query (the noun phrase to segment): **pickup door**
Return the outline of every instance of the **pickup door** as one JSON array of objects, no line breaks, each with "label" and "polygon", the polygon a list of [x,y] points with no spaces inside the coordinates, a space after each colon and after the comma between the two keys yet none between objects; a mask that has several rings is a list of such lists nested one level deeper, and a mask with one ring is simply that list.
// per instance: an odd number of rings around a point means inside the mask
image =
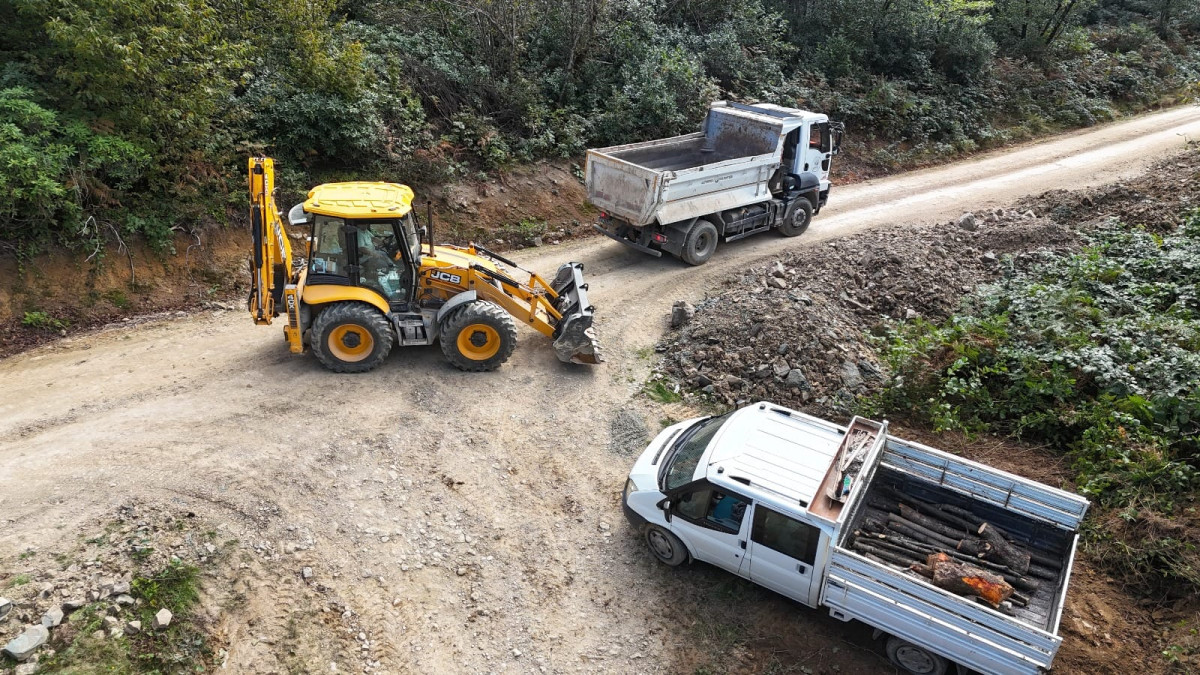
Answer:
[{"label": "pickup door", "polygon": [[742,576],[748,576],[748,568],[744,562],[749,525],[749,519],[745,517],[751,500],[702,480],[683,486],[671,494],[671,513],[670,528],[688,547],[695,558],[712,564]]},{"label": "pickup door", "polygon": [[749,549],[746,556],[749,562],[748,578],[752,581],[806,605],[813,605],[810,597],[814,576],[814,565],[821,534],[819,529],[794,517],[782,513],[756,502],[753,511]]},{"label": "pickup door", "polygon": [[726,489],[702,480],[687,484],[671,494],[671,514],[670,529],[685,542],[695,558],[727,570],[802,603],[810,606],[815,560],[822,532],[812,525],[751,500]]}]

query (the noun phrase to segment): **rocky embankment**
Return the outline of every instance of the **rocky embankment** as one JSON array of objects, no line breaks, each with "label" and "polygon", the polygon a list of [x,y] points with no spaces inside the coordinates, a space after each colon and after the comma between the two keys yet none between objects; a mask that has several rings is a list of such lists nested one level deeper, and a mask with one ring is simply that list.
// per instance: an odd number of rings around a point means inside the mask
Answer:
[{"label": "rocky embankment", "polygon": [[726,405],[763,398],[825,415],[843,416],[851,411],[855,398],[882,385],[885,375],[870,340],[890,322],[946,319],[979,284],[995,279],[1042,251],[1067,252],[1082,246],[1085,232],[1104,220],[1116,218],[1130,225],[1169,229],[1196,199],[1195,179],[1200,169],[1200,152],[1193,152],[1163,164],[1140,181],[1079,192],[1052,191],[1015,206],[965,213],[954,222],[873,231],[820,244],[729,278],[716,293],[694,306],[678,302],[672,314],[672,330],[657,347],[664,354],[654,375],[687,398],[699,398]]}]

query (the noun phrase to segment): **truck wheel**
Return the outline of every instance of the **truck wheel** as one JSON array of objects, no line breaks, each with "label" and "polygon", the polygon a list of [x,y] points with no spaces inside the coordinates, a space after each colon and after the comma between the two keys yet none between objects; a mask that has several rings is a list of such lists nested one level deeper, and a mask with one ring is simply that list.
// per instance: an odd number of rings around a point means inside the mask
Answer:
[{"label": "truck wheel", "polygon": [[659,560],[665,564],[672,567],[678,566],[687,560],[688,555],[686,547],[674,534],[659,526],[650,525],[645,528],[645,539],[652,554]]},{"label": "truck wheel", "polygon": [[711,258],[716,249],[718,240],[718,232],[716,226],[710,221],[701,219],[696,221],[687,233],[683,245],[681,255],[682,260],[693,266],[697,266],[705,263]]},{"label": "truck wheel", "polygon": [[778,226],[779,232],[785,236],[792,237],[802,234],[809,226],[811,222],[813,214],[813,208],[811,202],[806,198],[802,198],[797,199],[790,215]]},{"label": "truck wheel", "polygon": [[515,324],[511,316],[498,306],[488,301],[473,301],[455,309],[444,320],[441,332],[440,342],[443,353],[453,366],[465,371],[478,372],[495,370],[508,360],[515,347],[517,334]]},{"label": "truck wheel", "polygon": [[948,663],[944,658],[925,649],[895,636],[889,636],[886,645],[886,652],[889,659],[894,665],[903,671],[917,675],[944,675],[948,669]]},{"label": "truck wheel", "polygon": [[327,368],[337,373],[358,373],[370,371],[384,361],[394,343],[393,333],[387,318],[380,312],[367,304],[356,302],[340,302],[326,308],[317,315],[312,328],[310,341],[317,359]]}]

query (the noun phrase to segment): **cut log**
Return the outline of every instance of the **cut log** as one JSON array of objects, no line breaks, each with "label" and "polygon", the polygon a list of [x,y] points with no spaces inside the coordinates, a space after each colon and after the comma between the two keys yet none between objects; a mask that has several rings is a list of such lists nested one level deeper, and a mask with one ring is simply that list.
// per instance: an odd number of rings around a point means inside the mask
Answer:
[{"label": "cut log", "polygon": [[949,504],[940,504],[936,507],[945,512],[957,516],[972,524],[975,528],[984,523],[984,520],[969,510]]},{"label": "cut log", "polygon": [[867,502],[869,507],[885,512],[890,512],[894,513],[899,511],[899,505],[897,501],[877,494],[870,494]]},{"label": "cut log", "polygon": [[896,530],[913,538],[932,544],[956,548],[959,540],[940,534],[895,514],[889,514],[887,519],[888,527]]},{"label": "cut log", "polygon": [[960,541],[956,549],[965,554],[977,557],[985,556],[991,549],[991,544],[982,539],[972,537],[968,537]]},{"label": "cut log", "polygon": [[899,504],[899,511],[901,516],[906,519],[914,522],[928,529],[953,539],[960,540],[968,536],[968,531],[953,527],[937,519],[925,515],[904,503]]},{"label": "cut log", "polygon": [[870,544],[903,554],[926,556],[932,553],[943,552],[958,560],[993,572],[1001,576],[1008,583],[1018,590],[1030,593],[1036,592],[1040,585],[1037,579],[1017,575],[1003,565],[984,560],[980,560],[954,550],[922,542],[894,531],[883,533],[858,530],[855,535],[866,539]]},{"label": "cut log", "polygon": [[899,502],[909,505],[927,516],[936,518],[955,528],[960,528],[965,531],[974,531],[979,523],[973,523],[961,517],[945,511],[938,505],[927,502],[912,496],[904,494],[893,488],[888,487],[886,492]]},{"label": "cut log", "polygon": [[928,557],[925,564],[932,569],[934,585],[964,596],[979,596],[988,602],[992,607],[997,608],[1012,595],[1014,589],[1000,576],[969,564],[958,562],[945,553],[935,553]]},{"label": "cut log", "polygon": [[852,547],[862,552],[872,554],[884,560],[903,567],[907,567],[919,561],[918,557],[914,555],[903,555],[873,545],[863,540],[856,539],[853,543]]},{"label": "cut log", "polygon": [[1057,581],[1059,577],[1060,571],[1047,568],[1040,565],[1030,564],[1028,571],[1029,576],[1051,581]]},{"label": "cut log", "polygon": [[1063,564],[1060,558],[1053,557],[1047,554],[1036,551],[1030,551],[1031,559],[1031,563],[1035,563],[1047,568],[1057,570],[1061,570]]},{"label": "cut log", "polygon": [[1007,541],[1003,536],[1002,531],[988,523],[983,523],[979,528],[978,532],[991,546],[991,551],[986,554],[986,558],[1002,563],[1018,574],[1023,575],[1029,571],[1031,557],[1028,552],[1018,548]]}]

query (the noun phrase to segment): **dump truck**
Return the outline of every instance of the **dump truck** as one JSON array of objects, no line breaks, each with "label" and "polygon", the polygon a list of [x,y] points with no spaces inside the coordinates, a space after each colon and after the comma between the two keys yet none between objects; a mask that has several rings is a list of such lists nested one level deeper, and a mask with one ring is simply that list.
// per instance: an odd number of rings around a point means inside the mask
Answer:
[{"label": "dump truck", "polygon": [[1082,520],[1089,505],[1084,498],[888,434],[887,423],[858,418],[843,426],[765,401],[724,415],[690,420],[663,429],[636,461],[623,490],[623,510],[656,558],[672,567],[694,560],[718,566],[807,606],[826,609],[833,618],[872,625],[891,662],[907,673],[941,675],[953,667],[993,674],[1035,674],[1049,669],[1062,640],[1058,633]]},{"label": "dump truck", "polygon": [[593,326],[594,308],[589,304],[582,263],[565,262],[549,280],[482,246],[434,246],[432,212],[428,208],[423,226],[412,209],[414,191],[399,183],[364,181],[322,184],[309,191],[306,200],[289,210],[288,223],[296,232],[305,232],[303,257],[293,258],[291,242],[275,202],[274,161],[258,156],[249,160],[250,217],[252,241],[248,311],[256,324],[270,325],[274,318],[286,313],[285,339],[294,354],[312,350],[323,365],[338,373],[366,372],[380,365],[393,347],[439,344],[452,365],[466,371],[494,371],[511,356],[517,337],[516,319],[550,338],[560,361],[593,365],[603,360]]},{"label": "dump truck", "polygon": [[789,237],[801,235],[828,200],[831,186],[829,176],[833,156],[839,152],[845,126],[823,114],[769,104],[715,103],[710,108],[701,131],[672,138],[587,150],[585,181],[589,202],[601,211],[595,229],[627,246],[657,257],[667,252],[694,266],[711,259],[719,242],[727,242],[774,229]]}]

